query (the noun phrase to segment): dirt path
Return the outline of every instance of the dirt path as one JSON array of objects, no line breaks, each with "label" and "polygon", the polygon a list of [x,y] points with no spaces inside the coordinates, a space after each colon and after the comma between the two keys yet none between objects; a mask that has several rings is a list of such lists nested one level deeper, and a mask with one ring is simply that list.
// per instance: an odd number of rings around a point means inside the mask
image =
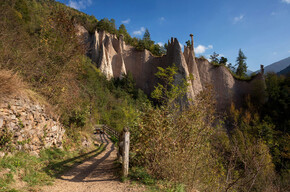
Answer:
[{"label": "dirt path", "polygon": [[106,135],[98,135],[99,139],[105,144],[106,148],[102,153],[95,157],[93,157],[87,161],[73,168],[56,180],[53,186],[46,186],[43,188],[43,192],[116,192],[139,191],[144,191],[140,188],[133,187],[128,184],[120,182],[118,177],[115,175],[116,169],[116,165],[114,162],[117,157],[117,151],[114,146],[114,145]]}]

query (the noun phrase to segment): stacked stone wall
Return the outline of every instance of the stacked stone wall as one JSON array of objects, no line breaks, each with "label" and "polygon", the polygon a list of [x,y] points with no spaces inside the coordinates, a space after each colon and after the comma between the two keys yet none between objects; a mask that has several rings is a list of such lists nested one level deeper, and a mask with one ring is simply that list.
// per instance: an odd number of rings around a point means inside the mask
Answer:
[{"label": "stacked stone wall", "polygon": [[56,117],[46,112],[46,107],[42,105],[27,98],[15,97],[11,98],[7,98],[1,99],[0,104],[0,131],[3,133],[7,134],[7,133],[11,136],[11,140],[10,144],[12,149],[31,152],[35,154],[39,153],[41,149],[45,148],[54,147],[62,148],[62,143],[65,131],[63,127]]}]

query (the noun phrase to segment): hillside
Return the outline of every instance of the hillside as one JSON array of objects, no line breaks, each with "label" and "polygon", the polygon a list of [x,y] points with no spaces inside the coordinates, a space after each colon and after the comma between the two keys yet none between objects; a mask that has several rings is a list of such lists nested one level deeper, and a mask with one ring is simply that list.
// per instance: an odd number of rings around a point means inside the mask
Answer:
[{"label": "hillside", "polygon": [[289,75],[290,71],[290,64],[289,66],[282,70],[277,73],[279,75]]}]

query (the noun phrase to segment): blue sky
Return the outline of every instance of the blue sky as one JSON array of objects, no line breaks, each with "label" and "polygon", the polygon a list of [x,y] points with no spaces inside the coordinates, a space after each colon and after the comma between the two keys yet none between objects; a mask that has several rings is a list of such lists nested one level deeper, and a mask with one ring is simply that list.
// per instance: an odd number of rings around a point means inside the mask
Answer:
[{"label": "blue sky", "polygon": [[103,18],[115,19],[117,27],[123,23],[126,25],[127,29],[131,36],[142,37],[145,27],[149,29],[151,35],[151,39],[158,43],[165,43],[172,37],[177,37],[180,43],[184,44],[189,38],[190,33],[194,34],[196,55],[210,56],[214,51],[228,58],[230,62],[234,64],[240,47],[247,57],[248,70],[258,70],[261,64],[267,65],[290,56],[290,0],[145,0],[57,0],[88,14],[93,15],[99,20]]}]

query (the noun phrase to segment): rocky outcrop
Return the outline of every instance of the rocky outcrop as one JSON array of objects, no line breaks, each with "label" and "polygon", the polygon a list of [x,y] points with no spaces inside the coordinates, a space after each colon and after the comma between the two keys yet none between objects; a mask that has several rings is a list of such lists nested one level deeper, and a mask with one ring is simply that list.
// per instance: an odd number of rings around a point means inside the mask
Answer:
[{"label": "rocky outcrop", "polygon": [[[162,67],[164,68],[173,64],[177,65],[178,71],[175,77],[175,83],[179,83],[185,78],[192,76],[187,95],[183,103],[185,104],[192,100],[209,84],[213,85],[217,101],[217,106],[219,110],[226,110],[233,101],[237,105],[241,105],[245,96],[252,93],[258,83],[264,85],[264,80],[262,75],[257,75],[257,77],[250,81],[243,81],[235,79],[229,70],[223,66],[216,67],[211,64],[205,59],[198,59],[195,57],[193,41],[193,34],[192,36],[191,47],[184,47],[184,52],[183,52],[177,39],[172,38],[168,43],[167,54],[160,57],[153,56],[148,50],[140,51],[137,50],[133,47],[124,43],[122,35],[118,38],[115,36],[102,31],[100,32],[97,31],[91,35],[91,42],[90,53],[92,59],[97,65],[101,71],[105,74],[108,79],[115,77],[122,77],[122,75],[131,72],[136,82],[137,87],[141,89],[148,95],[153,91],[159,80],[155,76],[158,67]],[[84,32],[81,34],[85,35],[88,33]],[[260,89],[265,89],[263,85]]]},{"label": "rocky outcrop", "polygon": [[49,114],[46,110],[45,106],[33,101],[26,97],[9,97],[1,99],[0,104],[0,131],[9,135],[12,143],[12,147],[13,147],[17,150],[21,150],[30,152],[33,154],[38,154],[41,149],[46,148],[52,147],[52,146],[61,148],[64,135],[65,131],[63,127],[59,122],[58,119]]}]

